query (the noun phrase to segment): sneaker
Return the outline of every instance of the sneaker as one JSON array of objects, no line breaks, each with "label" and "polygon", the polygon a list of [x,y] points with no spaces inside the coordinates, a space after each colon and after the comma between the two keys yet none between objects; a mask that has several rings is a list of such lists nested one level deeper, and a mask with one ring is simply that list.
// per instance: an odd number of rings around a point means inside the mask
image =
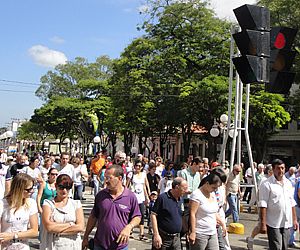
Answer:
[{"label": "sneaker", "polygon": [[293,243],[288,245],[290,248],[294,248],[299,249],[300,248],[299,245],[297,245],[294,241]]},{"label": "sneaker", "polygon": [[139,240],[143,241],[147,241],[147,237],[144,236],[146,235],[140,235],[139,238]]},{"label": "sneaker", "polygon": [[254,240],[252,237],[247,237],[246,239],[247,245],[247,249],[249,250],[253,250]]}]

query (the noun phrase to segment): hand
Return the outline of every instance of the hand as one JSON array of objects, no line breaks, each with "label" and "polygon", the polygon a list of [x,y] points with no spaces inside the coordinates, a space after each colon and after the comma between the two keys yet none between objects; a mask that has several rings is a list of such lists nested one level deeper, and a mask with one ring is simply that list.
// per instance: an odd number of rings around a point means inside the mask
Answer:
[{"label": "hand", "polygon": [[225,225],[222,225],[222,235],[224,238],[227,234],[227,229]]},{"label": "hand", "polygon": [[14,236],[14,233],[4,232],[2,233],[0,233],[0,242],[1,244],[8,241],[13,240]]},{"label": "hand", "polygon": [[88,238],[83,238],[82,243],[82,250],[84,250],[88,249],[88,243],[89,245],[88,240]]},{"label": "hand", "polygon": [[293,228],[296,232],[298,230],[299,226],[298,222],[296,221],[294,221],[293,224]]},{"label": "hand", "polygon": [[196,237],[196,233],[195,232],[191,232],[189,235],[188,239],[190,244],[194,245],[195,243]]},{"label": "hand", "polygon": [[119,244],[123,244],[127,243],[129,239],[130,233],[132,229],[131,225],[127,225],[127,227],[126,225],[122,231],[121,231],[119,236],[116,242]]},{"label": "hand", "polygon": [[261,234],[266,234],[267,230],[267,228],[266,224],[262,224],[261,222],[260,231]]},{"label": "hand", "polygon": [[155,248],[160,249],[162,245],[162,240],[159,234],[155,234],[153,238],[153,245]]}]

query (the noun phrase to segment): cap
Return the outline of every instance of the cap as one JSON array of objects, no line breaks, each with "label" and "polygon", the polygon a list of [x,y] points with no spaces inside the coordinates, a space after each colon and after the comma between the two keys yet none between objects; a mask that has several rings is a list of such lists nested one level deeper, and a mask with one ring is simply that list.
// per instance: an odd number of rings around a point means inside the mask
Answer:
[{"label": "cap", "polygon": [[157,191],[153,191],[149,194],[152,195],[157,195],[158,194]]},{"label": "cap", "polygon": [[13,156],[9,156],[8,155],[7,160],[13,160]]},{"label": "cap", "polygon": [[218,166],[219,166],[221,165],[217,162],[213,162],[211,165],[212,168],[214,168]]},{"label": "cap", "polygon": [[136,155],[139,157],[143,157],[143,155],[141,154]]}]

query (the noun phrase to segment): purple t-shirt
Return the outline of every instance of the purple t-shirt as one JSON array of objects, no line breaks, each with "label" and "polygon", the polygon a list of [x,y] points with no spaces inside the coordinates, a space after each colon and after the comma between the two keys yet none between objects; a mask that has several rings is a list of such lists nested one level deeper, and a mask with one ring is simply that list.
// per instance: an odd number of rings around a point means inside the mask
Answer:
[{"label": "purple t-shirt", "polygon": [[138,204],[137,199],[133,192],[125,188],[122,194],[114,200],[107,189],[100,191],[95,198],[95,202],[94,206],[92,210],[93,215],[97,218],[98,223],[97,226],[97,230],[95,236],[95,245],[100,246],[105,249],[115,249],[117,250],[125,248],[128,244],[117,245],[116,241],[120,233],[124,228],[133,218],[137,216],[141,217],[141,215]]}]

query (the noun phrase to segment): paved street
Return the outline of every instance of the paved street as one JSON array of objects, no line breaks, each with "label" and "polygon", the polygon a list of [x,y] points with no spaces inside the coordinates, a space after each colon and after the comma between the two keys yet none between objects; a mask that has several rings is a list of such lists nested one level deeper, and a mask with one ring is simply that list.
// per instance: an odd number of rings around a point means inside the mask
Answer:
[{"label": "paved street", "polygon": [[[257,214],[241,213],[240,215],[241,219],[240,221],[245,227],[245,235],[229,234],[229,238],[232,250],[238,250],[247,249],[246,244],[245,238],[250,235],[251,232],[257,222]],[[138,229],[134,229],[133,235],[135,239],[130,239],[129,245],[129,249],[134,250],[134,249],[143,250],[151,249],[151,237],[147,234],[149,229],[145,228],[145,234],[149,239],[146,241],[140,241],[138,238]],[[82,202],[85,216],[86,220],[87,219],[93,205],[93,195],[91,195],[90,189],[88,188],[84,195],[86,200]],[[260,250],[264,249],[268,249],[267,246],[267,240],[266,235],[261,235],[255,239],[255,244],[254,249]],[[31,249],[39,249],[39,243],[37,239],[30,241]]]}]

